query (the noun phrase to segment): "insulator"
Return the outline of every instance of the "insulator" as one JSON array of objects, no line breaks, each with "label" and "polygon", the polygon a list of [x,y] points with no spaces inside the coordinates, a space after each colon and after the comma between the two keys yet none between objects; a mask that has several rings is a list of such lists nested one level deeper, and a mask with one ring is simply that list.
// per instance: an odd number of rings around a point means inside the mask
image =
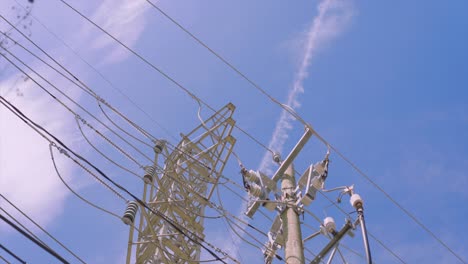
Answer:
[{"label": "insulator", "polygon": [[262,187],[257,184],[253,183],[249,185],[251,186],[250,187],[249,191],[250,195],[261,198],[264,198],[264,191]]},{"label": "insulator", "polygon": [[326,228],[327,232],[332,233],[336,230],[336,225],[334,219],[331,217],[326,217],[324,220],[324,227]]},{"label": "insulator", "polygon": [[138,210],[138,204],[136,201],[132,201],[130,202],[129,202],[122,218],[122,221],[127,225],[133,224]]},{"label": "insulator", "polygon": [[155,174],[155,168],[152,166],[146,166],[145,168],[144,166],[145,173],[143,178],[145,183],[149,184],[153,182],[154,172]]},{"label": "insulator", "polygon": [[363,204],[363,201],[361,197],[357,194],[353,194],[350,199],[350,202],[353,207],[357,209],[362,208]]},{"label": "insulator", "polygon": [[273,161],[277,163],[280,163],[281,161],[281,155],[279,153],[275,152],[273,155]]},{"label": "insulator", "polygon": [[160,154],[162,152],[165,142],[162,140],[156,140],[154,148],[154,152],[158,154]]},{"label": "insulator", "polygon": [[261,183],[260,182],[260,176],[258,172],[251,170],[249,170],[245,175],[246,180],[253,182],[257,184]]}]

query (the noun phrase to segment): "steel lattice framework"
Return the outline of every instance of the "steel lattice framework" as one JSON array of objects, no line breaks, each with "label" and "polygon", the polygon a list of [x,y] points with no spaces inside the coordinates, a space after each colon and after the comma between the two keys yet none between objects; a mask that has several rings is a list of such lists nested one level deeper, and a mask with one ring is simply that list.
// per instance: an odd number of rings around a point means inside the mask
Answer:
[{"label": "steel lattice framework", "polygon": [[[140,207],[139,233],[137,241],[133,241],[133,227],[130,231],[127,264],[130,260],[130,256],[133,246],[136,245],[136,263],[196,263],[200,258],[201,249],[200,245],[187,237],[187,233],[196,241],[204,238],[203,214],[216,186],[235,143],[235,139],[230,135],[236,122],[231,118],[235,109],[233,104],[229,103],[185,136],[181,135],[182,139],[171,153],[164,144],[156,144],[155,151],[156,155],[154,164],[146,169],[143,199],[154,211],[160,212],[168,219],[179,226],[183,230],[187,230],[186,234],[182,234],[165,220],[150,211]],[[163,170],[157,170],[158,154],[166,157]]]}]

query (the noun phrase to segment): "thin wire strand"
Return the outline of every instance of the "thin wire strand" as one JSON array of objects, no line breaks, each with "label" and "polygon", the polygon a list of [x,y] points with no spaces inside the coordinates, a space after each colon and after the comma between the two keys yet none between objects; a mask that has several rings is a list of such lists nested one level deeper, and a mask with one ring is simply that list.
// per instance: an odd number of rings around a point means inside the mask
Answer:
[{"label": "thin wire strand", "polygon": [[467,263],[461,257],[427,227],[410,212],[394,199],[381,187],[377,184],[366,174],[350,160],[328,142],[315,131],[310,124],[305,121],[294,109],[278,101],[259,85],[243,73],[231,63],[218,53],[211,48],[204,42],[196,36],[152,2],[148,0],[146,0],[149,4],[178,27],[211,53],[250,84],[252,86],[273,102],[289,113],[304,125],[312,129],[318,137],[324,143],[332,149],[355,170],[377,189],[381,192],[395,205],[431,236],[440,244],[463,263]]},{"label": "thin wire strand", "polygon": [[0,248],[1,248],[10,255],[18,261],[24,264],[26,264],[26,261],[25,261],[17,255],[10,250],[0,243]]},{"label": "thin wire strand", "polygon": [[[106,82],[111,86],[111,88],[120,93],[125,98],[135,107],[157,126],[161,128],[167,135],[171,137],[175,140],[178,139],[174,138],[169,130],[163,126],[153,118],[143,109],[125,93],[120,89],[116,86],[107,78],[95,67],[90,63],[74,49],[61,38],[56,34],[49,28],[39,19],[31,13],[31,17],[35,20],[51,35],[60,42],[73,53],[83,62],[95,72]],[[21,7],[26,10],[27,9],[16,0],[13,0]]]},{"label": "thin wire strand", "polygon": [[[215,252],[208,248],[209,247],[220,253],[224,256],[234,260],[233,258],[223,251],[217,247],[211,244],[191,231],[175,222],[169,219],[163,214],[159,211],[153,209],[140,199],[134,194],[113,180],[88,160],[83,157],[74,151],[65,144],[55,136],[48,131],[44,128],[33,121],[7,100],[0,95],[1,103],[10,107],[11,108],[7,108],[12,112],[24,122],[32,125],[46,134],[52,138],[56,142],[66,150],[73,154],[76,157],[84,162],[90,166],[104,178],[111,183],[120,190],[124,192],[130,196],[134,199],[141,205],[162,219],[173,227],[179,232],[185,236],[190,240],[195,243],[199,245],[218,260],[224,263],[226,263],[222,258],[218,256]],[[43,137],[47,138],[44,134]],[[42,133],[39,131],[40,135]]]},{"label": "thin wire strand", "polygon": [[[37,75],[51,86],[61,94],[76,105],[82,110],[88,114],[96,120],[107,129],[110,131],[120,139],[131,147],[146,159],[152,161],[149,157],[136,147],[125,139],[119,134],[113,130],[82,106],[66,94],[45,78],[14,55],[8,51],[7,51],[10,55],[16,59],[30,70]],[[39,83],[16,64],[3,54],[0,53],[4,58],[30,79],[50,96],[65,108],[76,117],[80,119],[83,123],[87,124],[88,127],[93,128],[89,123],[63,102],[51,93],[43,86]],[[106,137],[96,129],[93,129],[96,133],[102,137],[107,141],[112,144],[107,137]]]},{"label": "thin wire strand", "polygon": [[70,263],[66,260],[59,254],[53,250],[49,247],[36,240],[36,239],[20,228],[15,224],[6,218],[1,214],[0,215],[0,219],[2,220],[7,224],[14,229],[19,233],[29,240],[34,243],[48,253],[53,256],[62,263],[68,264]]},{"label": "thin wire strand", "polygon": [[[35,221],[22,210],[19,208],[3,195],[0,192],[0,196],[12,206],[25,217],[37,227],[58,244],[68,252],[74,256],[80,262],[84,264],[87,263],[83,260],[75,253],[61,242]],[[61,177],[62,182],[64,182],[62,178]]]},{"label": "thin wire strand", "polygon": [[[394,257],[400,261],[402,263],[406,263],[397,253],[392,250],[381,241],[382,240],[376,239],[376,238],[372,233],[368,231],[369,236],[370,236],[387,251]],[[331,203],[342,213],[346,216],[350,218],[352,218],[351,217],[348,212],[347,212],[342,208],[338,205],[324,193],[320,191],[319,193],[324,197]]]},{"label": "thin wire strand", "polygon": [[44,241],[43,241],[37,236],[29,229],[25,226],[18,220],[3,208],[1,207],[0,206],[0,211],[1,211],[11,219],[18,225],[22,228],[32,236],[40,242],[45,245]]},{"label": "thin wire strand", "polygon": [[[140,55],[134,51],[130,49],[117,39],[108,33],[104,29],[103,31],[116,41],[125,47],[131,52],[138,57],[158,71],[164,76],[181,88],[193,98],[199,100],[195,95],[182,86],[177,82],[145,59]],[[291,108],[281,103],[272,97],[265,91],[261,87],[257,87],[264,95],[270,98],[274,102],[281,106],[284,110],[288,112],[305,125],[311,128],[311,126],[307,123]],[[436,239],[443,245],[453,254],[455,254],[462,262],[464,261],[444,243],[439,239],[434,234],[412,215],[406,210],[403,207],[399,206],[407,214]],[[74,10],[84,18],[99,28],[99,26],[80,13],[63,0],[59,0]],[[383,191],[384,190],[374,183],[374,184],[379,190]],[[399,205],[395,200],[391,199],[395,204]],[[324,139],[317,134],[318,138],[323,140]],[[214,111],[208,104],[207,106]],[[345,156],[339,154],[342,158]],[[263,146],[270,151],[266,146]],[[369,177],[364,176],[369,180]],[[333,148],[335,151],[336,153],[336,148]],[[355,169],[357,168],[352,165]]]},{"label": "thin wire strand", "polygon": [[6,263],[7,264],[12,264],[2,256],[0,254],[0,259]]},{"label": "thin wire strand", "polygon": [[77,121],[77,123],[79,130],[82,135],[82,136],[88,144],[90,146],[103,157],[110,162],[119,168],[141,179],[141,176],[137,173],[127,168],[110,158],[95,146],[85,134],[80,124],[81,123]]},{"label": "thin wire strand", "polygon": [[66,186],[68,190],[81,200],[87,204],[97,209],[106,213],[114,216],[118,218],[120,218],[118,215],[100,206],[99,206],[85,198],[76,192],[65,180],[61,175],[61,174],[58,169],[54,156],[52,146],[53,148],[53,144],[49,144],[50,157],[57,175],[65,186]]},{"label": "thin wire strand", "polygon": [[[63,0],[58,0],[71,9],[80,16],[94,26],[104,33],[124,48],[135,56],[154,70],[158,72],[167,79],[188,95],[194,100],[201,103],[210,109],[211,111],[216,112],[214,108],[202,100],[184,86],[161,69],[146,59],[140,54],[134,50],[129,47],[121,41],[100,26],[83,14],[76,9],[67,2]],[[271,152],[268,147],[260,142],[254,137],[244,130],[237,125],[234,126],[245,134],[251,139],[261,146],[266,150]]]}]

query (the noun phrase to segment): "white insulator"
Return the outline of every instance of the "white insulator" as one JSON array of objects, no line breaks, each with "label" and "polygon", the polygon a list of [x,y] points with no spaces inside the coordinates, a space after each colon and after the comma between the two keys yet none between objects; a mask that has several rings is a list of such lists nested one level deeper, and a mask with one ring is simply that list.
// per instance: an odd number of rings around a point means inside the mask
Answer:
[{"label": "white insulator", "polygon": [[332,233],[336,230],[336,224],[333,218],[331,217],[326,217],[324,220],[324,227],[326,228],[327,232]]},{"label": "white insulator", "polygon": [[253,182],[257,184],[261,183],[260,182],[260,176],[258,172],[251,170],[249,170],[245,175],[246,180]]},{"label": "white insulator", "polygon": [[122,221],[127,225],[133,224],[138,210],[138,204],[136,201],[132,201],[130,202],[129,202],[122,218]]},{"label": "white insulator", "polygon": [[145,170],[144,176],[143,178],[145,183],[149,184],[153,182],[154,172],[155,174],[155,168],[152,166],[147,166],[145,167],[144,168],[144,172]]},{"label": "white insulator", "polygon": [[263,198],[264,194],[264,191],[262,187],[254,183],[252,183],[251,185],[250,183],[250,187],[249,191],[250,195],[261,198]]},{"label": "white insulator", "polygon": [[362,208],[363,202],[362,198],[357,194],[353,194],[350,199],[350,202],[353,207],[357,209],[360,208]]}]

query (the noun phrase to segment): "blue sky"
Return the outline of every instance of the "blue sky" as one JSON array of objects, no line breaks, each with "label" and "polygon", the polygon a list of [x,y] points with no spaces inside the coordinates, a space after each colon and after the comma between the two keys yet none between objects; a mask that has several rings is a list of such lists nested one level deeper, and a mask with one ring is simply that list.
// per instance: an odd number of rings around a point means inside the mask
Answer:
[{"label": "blue sky", "polygon": [[[281,102],[287,103],[299,79],[304,91],[295,93],[296,111],[324,137],[354,162],[389,194],[415,216],[466,261],[468,257],[466,220],[468,195],[468,138],[468,22],[466,1],[326,1],[238,1],[232,2],[206,1],[154,1],[164,10]],[[199,45],[144,1],[75,1],[70,3],[214,107],[220,108],[230,101],[236,105],[235,119],[239,125],[265,144],[271,144],[285,156],[303,133],[303,126],[297,121],[288,122],[287,139],[275,145],[274,133],[282,110]],[[58,59],[100,95],[154,135],[177,143],[179,133],[188,132],[199,123],[196,102],[162,76],[137,59],[58,1],[35,1],[32,14],[114,84],[114,89],[34,19],[31,28],[32,39]],[[123,223],[87,206],[67,191],[55,174],[49,157],[48,144],[12,116],[4,107],[0,109],[0,192],[22,208],[89,263],[122,263],[125,257],[128,229]],[[353,184],[366,203],[366,214],[369,231],[407,263],[457,263],[457,259],[438,243],[332,151],[327,188]],[[77,129],[74,118],[30,81],[14,82],[21,76],[1,58],[0,67],[0,93],[37,121],[58,135],[135,193],[140,193],[142,184],[105,161],[88,146]],[[120,215],[126,205],[63,157],[56,157],[62,174],[86,197]],[[238,244],[229,239],[232,235],[221,221],[210,221],[206,226],[207,239],[240,259],[242,263],[262,263],[262,253],[244,243]],[[4,225],[0,225],[0,242],[32,263],[54,263],[53,259]],[[11,47],[11,51],[44,74],[68,94],[104,120],[92,98],[83,93],[16,47]],[[264,168],[265,150],[237,130],[233,130],[237,141],[235,150],[247,168]],[[296,169],[301,172],[324,156],[327,148],[313,137],[296,160]],[[321,218],[332,216],[341,227],[345,216],[322,197],[307,208]],[[235,215],[244,210],[241,199],[221,187],[223,205]],[[373,255],[377,263],[399,263],[391,254],[371,238]],[[119,162],[139,170],[88,130],[93,142]],[[14,0],[0,2],[0,14],[15,21]],[[354,238],[347,237],[342,243],[364,255],[359,229]],[[240,184],[237,162],[231,158],[223,174]],[[313,232],[309,227],[318,228],[318,223],[306,215],[303,230],[305,236]],[[267,231],[270,223],[257,214],[250,223]],[[311,251],[318,251],[327,241],[320,238],[305,244]],[[37,230],[33,229],[71,262],[75,260]],[[343,249],[344,254],[350,263],[362,263],[362,259]],[[151,119],[140,111],[115,89],[119,89],[148,113]],[[345,198],[341,206],[346,211],[353,211]],[[207,118],[211,111],[203,107],[201,114]],[[3,32],[10,28],[2,21],[0,27]],[[2,208],[15,212],[1,200]],[[86,119],[93,120],[74,107]],[[266,237],[257,236],[260,241],[266,242]],[[92,122],[109,135],[109,131]],[[20,42],[32,48],[23,38]],[[168,133],[150,119],[156,120]]]}]

